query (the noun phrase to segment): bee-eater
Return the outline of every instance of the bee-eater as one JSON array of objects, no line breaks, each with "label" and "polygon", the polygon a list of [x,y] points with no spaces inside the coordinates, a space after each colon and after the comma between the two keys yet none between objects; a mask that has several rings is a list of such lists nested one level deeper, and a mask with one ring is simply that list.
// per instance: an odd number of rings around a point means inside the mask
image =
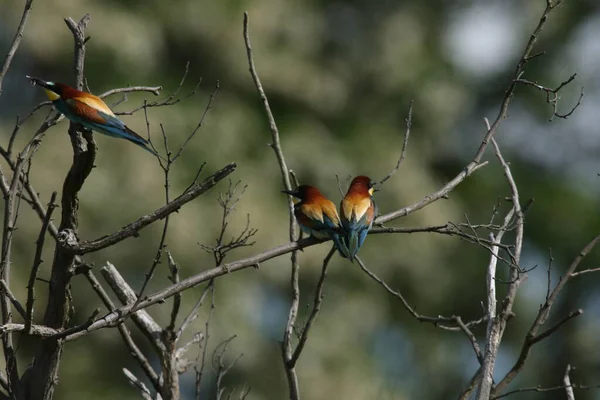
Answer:
[{"label": "bee-eater", "polygon": [[299,185],[296,190],[290,191],[285,190],[281,192],[297,197],[300,201],[294,205],[294,214],[301,228],[304,232],[313,236],[319,239],[332,239],[337,249],[343,257],[347,257],[347,250],[340,236],[340,220],[335,204],[324,196],[317,188],[307,185]]},{"label": "bee-eater", "polygon": [[104,101],[98,97],[89,93],[78,90],[63,83],[46,81],[36,78],[28,76],[33,85],[38,85],[43,87],[48,97],[56,109],[72,122],[78,123],[86,128],[112,137],[126,139],[138,145],[153,154],[159,156],[156,152],[148,146],[149,142],[126,126],[122,121],[117,118],[110,108],[106,105]]},{"label": "bee-eater", "polygon": [[358,176],[353,179],[347,192],[340,205],[341,225],[344,232],[343,241],[348,250],[348,258],[353,261],[357,253],[363,244],[377,214],[377,207],[372,197],[375,190],[374,183],[366,176]]}]

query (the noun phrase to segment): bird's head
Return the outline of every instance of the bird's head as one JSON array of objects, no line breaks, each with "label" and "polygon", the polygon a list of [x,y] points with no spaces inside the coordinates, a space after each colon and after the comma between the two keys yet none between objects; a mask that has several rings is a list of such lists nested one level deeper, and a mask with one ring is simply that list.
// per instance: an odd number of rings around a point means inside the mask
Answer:
[{"label": "bird's head", "polygon": [[349,191],[367,192],[371,197],[377,189],[375,187],[376,183],[366,176],[356,176],[352,181],[349,188]]},{"label": "bird's head", "polygon": [[45,91],[49,99],[53,101],[60,99],[66,86],[65,84],[57,82],[45,81],[38,78],[27,76],[30,81],[32,86],[38,85],[42,87]]},{"label": "bird's head", "polygon": [[306,185],[300,185],[294,190],[283,190],[282,193],[288,194],[302,201],[315,197],[321,197],[322,195],[318,189],[312,186]]}]

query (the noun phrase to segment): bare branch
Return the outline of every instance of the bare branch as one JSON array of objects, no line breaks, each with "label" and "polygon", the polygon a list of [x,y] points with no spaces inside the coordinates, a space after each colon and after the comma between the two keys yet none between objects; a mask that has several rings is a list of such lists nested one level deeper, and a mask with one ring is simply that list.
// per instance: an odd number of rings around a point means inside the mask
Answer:
[{"label": "bare branch", "polygon": [[44,218],[42,222],[42,226],[36,242],[36,247],[33,264],[30,274],[27,288],[28,292],[26,304],[25,331],[30,333],[30,329],[33,319],[33,307],[35,298],[34,293],[35,282],[39,268],[42,262],[41,258],[46,234],[53,212],[57,205],[55,203],[57,192],[53,192]]},{"label": "bare branch", "polygon": [[570,378],[571,366],[572,365],[568,364],[563,378],[563,382],[565,386],[566,396],[567,394],[567,400],[575,400],[574,392],[571,383]]},{"label": "bare branch", "polygon": [[185,204],[206,192],[214,186],[221,180],[234,171],[236,167],[236,163],[231,163],[207,178],[201,184],[195,184],[188,190],[168,204],[140,218],[134,222],[129,224],[120,230],[112,234],[104,236],[98,239],[91,241],[77,244],[70,241],[73,238],[68,237],[62,244],[74,254],[84,254],[97,251],[136,235],[140,230],[154,222],[165,217],[178,210]]},{"label": "bare branch", "polygon": [[571,278],[584,274],[589,273],[596,272],[600,271],[600,268],[589,268],[591,269],[587,269],[575,272],[570,275],[571,277]]},{"label": "bare branch", "polygon": [[162,86],[150,87],[152,86],[126,86],[128,87],[112,89],[101,94],[97,97],[104,98],[114,94],[124,93],[139,92],[148,92],[152,93],[157,96],[159,95],[161,90],[162,90]]},{"label": "bare branch", "polygon": [[[145,276],[145,279],[134,304],[134,308],[138,304],[141,299],[148,284],[153,276],[155,271],[159,264],[165,247],[165,243],[169,225],[170,213],[165,216],[160,240],[154,259],[148,271]],[[169,155],[168,156],[166,166],[161,165],[163,169],[164,177],[165,199],[165,207],[169,205],[170,201],[170,184],[169,175],[172,162]],[[161,131],[163,135],[165,147],[168,154],[169,150],[167,142],[167,138],[161,123]],[[180,296],[179,293],[176,297],[174,304],[180,305]],[[148,128],[149,126],[146,111],[146,109],[144,110]],[[213,184],[216,184],[217,180],[213,180]],[[194,198],[195,197],[191,197],[190,200]]]},{"label": "bare branch", "polygon": [[144,372],[146,376],[150,381],[153,385],[154,388],[157,393],[160,393],[161,389],[159,376],[156,373],[150,364],[149,360],[145,357],[143,353],[135,343],[132,338],[130,333],[124,323],[121,323],[118,328],[122,338],[125,344],[129,350],[131,355],[138,363]]},{"label": "bare branch", "polygon": [[6,282],[7,281],[1,280],[0,281],[0,290],[4,295],[8,297],[10,301],[13,305],[19,314],[26,320],[27,316],[25,309],[23,307],[10,290]]},{"label": "bare branch", "polygon": [[[31,335],[40,337],[44,337],[48,338],[61,334],[58,330],[41,325],[32,325],[31,330]],[[9,323],[6,324],[0,325],[0,333],[5,334],[9,332],[25,332],[25,324]]]},{"label": "bare branch", "polygon": [[[494,388],[491,396],[495,396],[502,392],[514,379],[523,368],[533,345],[538,341],[546,337],[538,338],[543,334],[537,335],[540,328],[544,325],[548,318],[553,305],[559,294],[571,277],[571,274],[576,270],[580,263],[594,248],[600,241],[600,234],[589,243],[585,247],[574,260],[556,285],[539,311],[532,325],[527,334],[521,349],[519,357],[509,372],[504,377]],[[562,319],[563,323],[578,315],[570,315]],[[563,324],[557,324],[555,330]]]},{"label": "bare branch", "polygon": [[[439,316],[437,317],[430,317],[417,313],[414,307],[411,307],[401,293],[390,288],[388,284],[367,268],[361,259],[357,257],[356,259],[361,270],[366,273],[369,277],[380,285],[390,294],[400,300],[407,311],[416,319],[421,322],[426,322],[434,324],[437,327],[447,330],[459,331],[461,328],[457,326],[452,326],[448,324],[457,324],[456,316],[448,317]],[[485,320],[485,317],[477,320],[464,325],[466,326],[477,325]]]},{"label": "bare branch", "polygon": [[33,0],[26,0],[23,13],[12,43],[7,53],[1,68],[0,71],[0,97],[2,94],[2,86],[3,80],[10,67],[11,63],[16,52],[20,44],[23,34],[32,6]]},{"label": "bare branch", "polygon": [[[260,79],[256,71],[252,53],[252,49],[250,39],[248,28],[249,20],[248,13],[245,11],[243,23],[243,35],[245,43],[250,73],[263,104],[270,127],[272,139],[271,147],[274,151],[280,168],[283,184],[285,190],[292,190],[291,182],[288,173],[288,168],[285,161],[279,138],[279,132],[277,126],[270,108],[269,102],[261,83]],[[290,212],[290,226],[294,226],[293,205],[292,199],[288,195],[288,204]],[[290,240],[295,240],[296,236],[295,229],[290,232]]]},{"label": "bare branch", "polygon": [[[297,252],[293,251],[291,259],[292,263],[291,270],[291,280],[292,300],[289,311],[283,339],[281,346],[284,368],[288,384],[290,400],[300,400],[298,379],[294,364],[292,363],[293,355],[292,338],[297,317],[300,299],[299,276],[299,265]],[[290,230],[294,229],[290,226]]]},{"label": "bare branch", "polygon": [[465,334],[469,340],[471,344],[476,355],[477,359],[481,366],[483,363],[483,356],[476,338],[475,336],[466,324],[462,320],[461,316],[454,316],[455,321],[458,326]]},{"label": "bare branch", "polygon": [[153,400],[152,397],[151,393],[145,385],[145,384],[135,377],[136,376],[127,369],[128,368],[123,368],[123,371],[131,385],[139,390],[140,394],[144,400]]},{"label": "bare branch", "polygon": [[[170,322],[166,329],[172,332],[175,341],[177,340],[177,336],[174,331],[177,317],[180,309],[181,303],[181,293],[174,296],[173,306],[172,308]],[[171,273],[170,279],[173,284],[177,284],[180,280],[179,273],[179,267],[174,260],[170,252],[167,252],[168,263],[169,269]]]},{"label": "bare branch", "polygon": [[403,144],[401,154],[395,167],[382,179],[380,181],[378,186],[380,187],[399,170],[401,163],[405,159],[406,155],[411,126],[412,126],[412,113],[414,101],[411,100],[409,107],[407,116],[405,120],[406,124],[406,131],[405,131]]},{"label": "bare branch", "polygon": [[212,103],[220,87],[219,81],[217,81],[215,88],[211,94],[209,100],[205,109],[201,117],[199,122],[196,127],[186,139],[176,154],[173,156],[172,161],[174,161],[179,158],[185,148],[189,142],[195,135],[199,129],[203,126],[205,118],[208,112],[211,108]]},{"label": "bare branch", "polygon": [[186,317],[182,323],[177,333],[177,336],[179,339],[189,324],[197,318],[199,309],[202,305],[204,301],[207,294],[211,288],[213,284],[208,284],[204,289],[201,295],[190,311],[190,312]]},{"label": "bare branch", "polygon": [[565,324],[572,319],[584,313],[582,309],[578,309],[570,313],[564,317],[551,327],[545,331],[530,338],[528,338],[531,346],[548,337],[555,332]]},{"label": "bare branch", "polygon": [[197,363],[195,367],[195,388],[196,400],[201,400],[200,392],[202,379],[204,371],[206,364],[206,358],[208,346],[208,341],[210,337],[209,329],[212,316],[215,308],[214,295],[214,283],[211,279],[211,281],[206,289],[210,288],[211,296],[211,306],[205,325],[204,343],[201,346],[201,356],[198,357]]},{"label": "bare branch", "polygon": [[187,78],[189,71],[189,62],[187,62],[185,67],[185,71],[179,84],[175,90],[172,94],[162,99],[152,102],[144,101],[144,104],[130,111],[115,112],[116,115],[131,115],[143,109],[145,110],[149,108],[161,107],[170,106],[174,105],[186,99],[191,97],[196,94],[199,89],[202,79],[199,79],[194,88],[191,92],[182,97],[177,97],[182,88]]},{"label": "bare branch", "polygon": [[576,104],[570,111],[565,114],[559,114],[557,110],[558,104],[560,97],[558,93],[562,89],[576,78],[576,74],[574,74],[567,79],[568,80],[562,82],[559,86],[553,89],[541,85],[536,82],[529,81],[529,80],[521,78],[516,79],[515,82],[518,83],[534,87],[535,88],[546,93],[546,103],[550,104],[553,108],[553,112],[551,117],[550,117],[549,121],[553,121],[554,117],[565,119],[572,115],[579,106],[584,95],[584,89],[582,86],[581,90],[580,95]]},{"label": "bare branch", "polygon": [[[133,340],[129,331],[123,322],[118,325],[118,330],[126,346],[129,350],[131,355],[138,363],[152,384],[156,392],[160,394],[161,388],[159,382],[159,378],[147,359]],[[84,274],[94,290],[98,295],[109,311],[113,311],[116,308],[114,304],[95,276],[90,269],[87,269]]]},{"label": "bare branch", "polygon": [[[509,288],[505,297],[500,315],[496,317],[496,292],[495,288],[496,276],[496,266],[498,258],[498,245],[494,246],[488,269],[487,280],[488,306],[487,311],[488,323],[486,337],[486,346],[483,365],[481,370],[482,378],[477,394],[477,399],[488,399],[492,390],[494,367],[501,339],[508,319],[512,312],[512,305],[516,296],[517,289],[521,282],[519,278],[520,270],[519,263],[523,241],[523,223],[524,215],[521,209],[518,190],[509,166],[504,159],[498,145],[492,136],[491,141],[498,159],[503,168],[505,176],[511,190],[513,207],[505,217],[502,227],[495,237],[491,234],[491,238],[495,243],[500,244],[503,236],[506,232],[514,215],[516,219],[515,253],[513,257],[514,266],[511,270]],[[490,129],[489,123],[486,118],[486,126]]]},{"label": "bare branch", "polygon": [[491,398],[491,400],[495,400],[507,397],[511,395],[520,393],[529,392],[539,392],[539,393],[555,391],[560,391],[564,390],[567,391],[567,398],[570,399],[574,399],[574,397],[568,397],[569,395],[574,396],[573,389],[580,389],[585,390],[596,389],[600,388],[600,385],[594,385],[590,386],[575,384],[570,383],[570,379],[569,375],[572,370],[575,370],[569,364],[563,378],[563,385],[545,388],[540,386],[516,389],[505,393],[501,395]]},{"label": "bare branch", "polygon": [[309,332],[320,310],[324,295],[323,294],[323,290],[329,262],[335,253],[336,249],[334,245],[324,260],[321,274],[316,287],[312,310],[305,324],[295,350],[294,351],[292,356],[288,363],[287,368],[294,368],[308,339]]},{"label": "bare branch", "polygon": [[[487,293],[488,294],[486,316],[488,321],[486,335],[486,343],[482,366],[479,372],[481,373],[482,379],[477,392],[477,399],[480,400],[488,399],[491,390],[492,390],[494,366],[501,338],[501,330],[500,326],[496,320],[496,290],[495,285],[498,247],[494,245],[488,266],[486,279]],[[499,244],[506,230],[502,230],[495,237],[490,233],[490,238]],[[514,208],[505,216],[505,225],[511,220],[514,213]]]},{"label": "bare branch", "polygon": [[448,198],[448,194],[468,177],[481,168],[487,165],[488,161],[480,162],[477,159],[477,162],[473,161],[466,166],[458,175],[437,191],[424,197],[419,201],[411,205],[402,208],[398,210],[381,215],[374,221],[375,225],[381,225],[396,219],[413,213],[438,200],[442,198]]},{"label": "bare branch", "polygon": [[[249,20],[248,13],[244,12],[243,33],[250,73],[263,104],[270,127],[272,140],[271,147],[275,153],[279,166],[283,184],[285,190],[292,190],[291,182],[281,145],[277,126],[270,108],[269,102],[261,83],[255,67],[248,28]],[[299,267],[297,252],[293,250],[291,258],[291,274],[292,300],[282,344],[282,354],[285,366],[291,360],[292,354],[292,349],[291,340],[293,329],[297,315],[299,299],[299,287],[298,283]],[[294,367],[285,369],[290,393],[290,400],[299,400],[299,389],[297,376]],[[288,200],[289,218],[289,237],[290,241],[296,240],[298,235],[296,228],[294,213],[294,205],[291,196],[287,196]]]},{"label": "bare branch", "polygon": [[222,381],[225,376],[235,365],[243,355],[242,353],[236,358],[228,365],[225,364],[224,360],[228,347],[231,342],[236,337],[235,335],[219,344],[215,350],[213,357],[213,368],[217,370],[216,391],[216,399],[219,400],[225,391],[225,389],[222,385]]},{"label": "bare branch", "polygon": [[[134,304],[137,298],[133,289],[128,284],[118,271],[114,265],[107,261],[105,266],[101,268],[101,273],[122,304]],[[154,347],[158,354],[164,353],[165,348],[161,338],[162,332],[162,328],[144,309],[132,314],[132,319],[138,328],[148,339]]]}]

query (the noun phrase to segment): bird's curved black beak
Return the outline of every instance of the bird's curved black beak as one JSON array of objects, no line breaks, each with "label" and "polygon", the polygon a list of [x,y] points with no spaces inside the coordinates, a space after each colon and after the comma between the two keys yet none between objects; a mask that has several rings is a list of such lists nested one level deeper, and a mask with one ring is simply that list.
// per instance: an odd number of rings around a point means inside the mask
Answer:
[{"label": "bird's curved black beak", "polygon": [[26,78],[30,80],[30,84],[33,86],[34,86],[38,85],[47,89],[50,89],[50,87],[47,82],[38,78],[30,76],[26,76]]},{"label": "bird's curved black beak", "polygon": [[294,197],[298,197],[298,193],[297,191],[289,190],[282,190],[281,193],[287,194],[292,196]]}]

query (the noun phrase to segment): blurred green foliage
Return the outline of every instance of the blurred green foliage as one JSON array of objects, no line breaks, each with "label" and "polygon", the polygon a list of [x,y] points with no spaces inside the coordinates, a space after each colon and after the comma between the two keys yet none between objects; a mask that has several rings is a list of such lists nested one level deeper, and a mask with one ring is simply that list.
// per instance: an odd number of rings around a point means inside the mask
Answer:
[{"label": "blurred green foliage", "polygon": [[[287,162],[302,182],[316,185],[334,201],[340,200],[336,180],[362,173],[380,179],[394,166],[400,153],[408,103],[414,99],[414,119],[408,155],[400,170],[376,196],[382,214],[417,201],[457,174],[472,156],[485,132],[483,117],[494,118],[511,74],[545,4],[544,0],[478,1],[272,1],[55,1],[36,1],[24,38],[0,98],[0,131],[5,144],[17,115],[24,115],[43,98],[41,91],[29,87],[24,74],[72,83],[72,38],[61,19],[91,14],[85,76],[93,93],[128,85],[162,85],[164,95],[176,90],[188,60],[191,68],[181,93],[188,93],[202,77],[201,92],[171,107],[149,109],[152,138],[161,148],[160,123],[176,150],[198,122],[217,80],[221,86],[207,120],[174,168],[171,185],[173,196],[185,189],[203,161],[205,175],[233,161],[239,163],[233,179],[249,186],[229,222],[229,236],[245,226],[247,213],[258,232],[255,246],[234,252],[229,261],[284,243],[287,237],[287,208],[276,160],[269,146],[270,132],[249,73],[242,37],[242,12],[248,10],[255,61],[277,121]],[[542,92],[520,86],[507,118],[496,137],[511,165],[523,200],[536,199],[526,218],[523,268],[537,267],[521,287],[495,370],[499,380],[517,358],[521,343],[545,295],[548,248],[553,249],[553,281],[600,228],[598,205],[600,72],[599,60],[600,7],[595,0],[568,1],[552,14],[536,50],[548,53],[529,64],[524,77],[554,87],[576,72],[579,78],[563,92],[558,111],[567,112],[585,85],[587,97],[570,119],[549,121],[552,111]],[[351,264],[335,256],[328,276],[323,306],[297,368],[303,399],[454,399],[478,366],[468,340],[460,333],[447,332],[413,320],[402,306]],[[252,387],[250,399],[280,399],[288,396],[279,348],[290,300],[288,256],[216,280],[216,308],[211,325],[209,348],[235,334],[229,357],[245,354],[225,382],[232,388]],[[363,261],[426,315],[460,315],[466,320],[481,316],[488,252],[457,238],[427,234],[371,236],[361,251]],[[97,164],[81,193],[80,238],[91,239],[112,232],[164,203],[163,173],[149,154],[125,142],[97,135]],[[574,382],[599,385],[600,359],[596,352],[600,330],[595,274],[575,278],[564,290],[549,323],[580,307],[586,313],[562,328],[552,338],[536,346],[524,373],[511,387],[559,384],[568,362],[576,366]],[[139,398],[122,373],[123,366],[140,373],[115,330],[101,330],[65,347],[56,399]],[[444,199],[391,225],[420,226],[469,221],[484,224],[509,192],[500,167],[489,152],[490,163]],[[214,260],[198,244],[212,244],[220,226],[220,211],[216,198],[227,184],[218,187],[173,215],[167,245],[186,276],[211,268]],[[138,290],[153,259],[162,227],[157,223],[134,238],[88,257],[98,268],[111,261]],[[49,131],[34,161],[31,178],[44,203],[61,186],[72,155],[64,121]],[[16,236],[12,288],[22,300],[39,225],[34,213],[22,204]],[[301,252],[301,322],[305,317],[328,244]],[[8,48],[22,12],[22,2],[0,1],[0,49]],[[100,303],[82,276],[72,281],[77,321],[84,321]],[[125,112],[154,99],[151,94],[131,94],[115,110]],[[21,369],[33,353],[34,340],[20,338]],[[17,137],[17,147],[24,145],[43,116],[41,112]],[[163,263],[149,286],[154,291],[168,284],[166,267]],[[145,132],[143,112],[122,118],[137,132]],[[160,322],[169,320],[169,302],[149,310]],[[40,278],[48,278],[53,249],[49,239]],[[563,399],[563,392],[517,395],[513,398]],[[201,288],[184,292],[184,307],[192,307]],[[192,398],[193,375],[182,378],[186,398]],[[598,251],[583,262],[582,268],[598,266]],[[205,394],[214,391],[214,375],[205,379]],[[209,309],[205,306],[196,326],[202,330]],[[576,399],[598,398],[597,392],[580,392]],[[135,338],[148,353],[152,350],[137,332]],[[44,305],[38,300],[35,317],[41,320]],[[44,283],[37,283],[38,299],[44,299]],[[484,338],[484,325],[474,332]]]}]

